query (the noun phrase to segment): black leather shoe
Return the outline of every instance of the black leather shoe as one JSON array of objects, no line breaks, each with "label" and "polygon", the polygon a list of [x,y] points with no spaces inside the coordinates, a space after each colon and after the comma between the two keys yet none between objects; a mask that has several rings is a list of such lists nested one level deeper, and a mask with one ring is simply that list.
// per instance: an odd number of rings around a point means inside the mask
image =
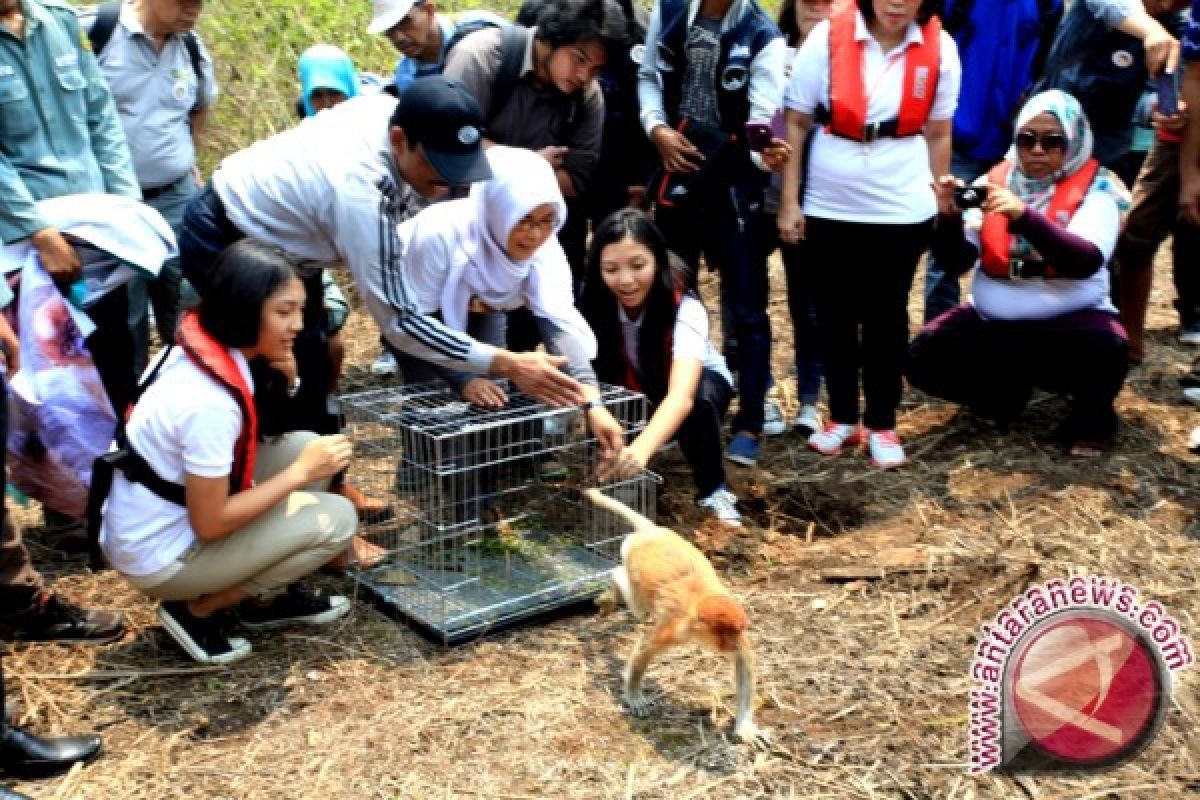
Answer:
[{"label": "black leather shoe", "polygon": [[45,594],[27,610],[0,618],[0,641],[51,641],[101,644],[114,641],[124,634],[124,626],[119,616],[110,612],[87,610],[74,605],[53,594]]},{"label": "black leather shoe", "polygon": [[0,770],[15,777],[26,779],[45,778],[64,772],[78,762],[86,762],[96,757],[101,747],[101,739],[97,736],[82,736],[51,738],[38,737],[16,726],[8,726],[0,736]]},{"label": "black leather shoe", "polygon": [[0,800],[33,800],[27,796],[6,787],[0,786]]}]

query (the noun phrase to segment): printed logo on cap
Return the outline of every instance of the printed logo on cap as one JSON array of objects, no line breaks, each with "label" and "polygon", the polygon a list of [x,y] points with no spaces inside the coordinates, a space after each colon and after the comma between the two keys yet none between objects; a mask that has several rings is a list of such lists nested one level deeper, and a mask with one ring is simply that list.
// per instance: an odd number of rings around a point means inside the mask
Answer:
[{"label": "printed logo on cap", "polygon": [[479,142],[481,137],[479,129],[473,126],[468,125],[460,128],[457,133],[457,138],[460,143],[470,146]]}]

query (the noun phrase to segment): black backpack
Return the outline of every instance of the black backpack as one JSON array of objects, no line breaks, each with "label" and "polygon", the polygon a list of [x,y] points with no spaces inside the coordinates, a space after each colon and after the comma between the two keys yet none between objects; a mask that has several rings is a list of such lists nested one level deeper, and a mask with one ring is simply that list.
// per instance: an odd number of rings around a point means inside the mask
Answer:
[{"label": "black backpack", "polygon": [[[501,59],[493,81],[490,103],[485,123],[489,127],[511,97],[521,76],[527,42],[528,29],[517,25],[512,25],[502,28]],[[567,126],[573,126],[579,117],[579,109],[581,102],[581,92],[574,92],[569,97],[570,106],[567,116]]]},{"label": "black backpack", "polygon": [[[118,23],[122,4],[121,0],[112,0],[97,7],[95,20],[87,35],[97,59],[110,40]],[[201,69],[201,56],[198,40],[194,32],[189,31],[183,34],[183,39],[198,86],[202,93],[205,83]]]}]

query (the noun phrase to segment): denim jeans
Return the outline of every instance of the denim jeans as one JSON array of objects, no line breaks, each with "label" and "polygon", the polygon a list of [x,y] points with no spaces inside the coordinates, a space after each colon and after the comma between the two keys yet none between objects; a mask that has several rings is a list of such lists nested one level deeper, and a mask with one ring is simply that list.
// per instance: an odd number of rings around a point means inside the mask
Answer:
[{"label": "denim jeans", "polygon": [[[960,303],[961,294],[959,279],[948,275],[939,267],[931,254],[926,259],[924,293],[924,321],[929,322]],[[993,164],[953,151],[951,163],[951,174],[969,184],[988,170]]]},{"label": "denim jeans", "polygon": [[770,379],[771,331],[767,308],[769,286],[766,253],[762,243],[771,236],[775,227],[774,220],[762,212],[762,187],[749,182],[732,184],[714,179],[711,187],[682,206],[656,210],[656,220],[670,248],[696,270],[701,253],[709,265],[718,270],[732,328],[738,344],[737,373],[739,405],[731,425],[733,432],[761,433],[763,421],[763,406]]}]

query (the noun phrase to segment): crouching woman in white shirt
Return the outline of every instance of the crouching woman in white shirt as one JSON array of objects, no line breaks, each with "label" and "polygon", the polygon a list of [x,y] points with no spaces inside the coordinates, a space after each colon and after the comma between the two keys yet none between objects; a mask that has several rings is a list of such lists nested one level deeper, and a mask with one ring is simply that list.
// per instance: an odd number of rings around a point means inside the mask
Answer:
[{"label": "crouching woman in white shirt", "polygon": [[347,597],[320,596],[298,590],[293,583],[334,559],[345,559],[358,519],[348,499],[327,492],[328,479],[349,464],[352,448],[346,437],[293,432],[270,442],[258,442],[249,359],[262,358],[294,381],[293,341],[302,328],[305,291],[292,266],[278,250],[248,239],[230,246],[218,259],[210,286],[199,309],[182,317],[176,346],[161,356],[125,427],[126,451],[136,454],[115,472],[100,534],[100,546],[111,564],[131,585],[161,602],[158,615],[165,629],[197,662],[226,664],[247,656],[252,648],[244,639],[228,639],[214,623],[217,613],[234,607],[244,628],[263,629],[290,623],[326,624],[342,616],[351,608]]}]

